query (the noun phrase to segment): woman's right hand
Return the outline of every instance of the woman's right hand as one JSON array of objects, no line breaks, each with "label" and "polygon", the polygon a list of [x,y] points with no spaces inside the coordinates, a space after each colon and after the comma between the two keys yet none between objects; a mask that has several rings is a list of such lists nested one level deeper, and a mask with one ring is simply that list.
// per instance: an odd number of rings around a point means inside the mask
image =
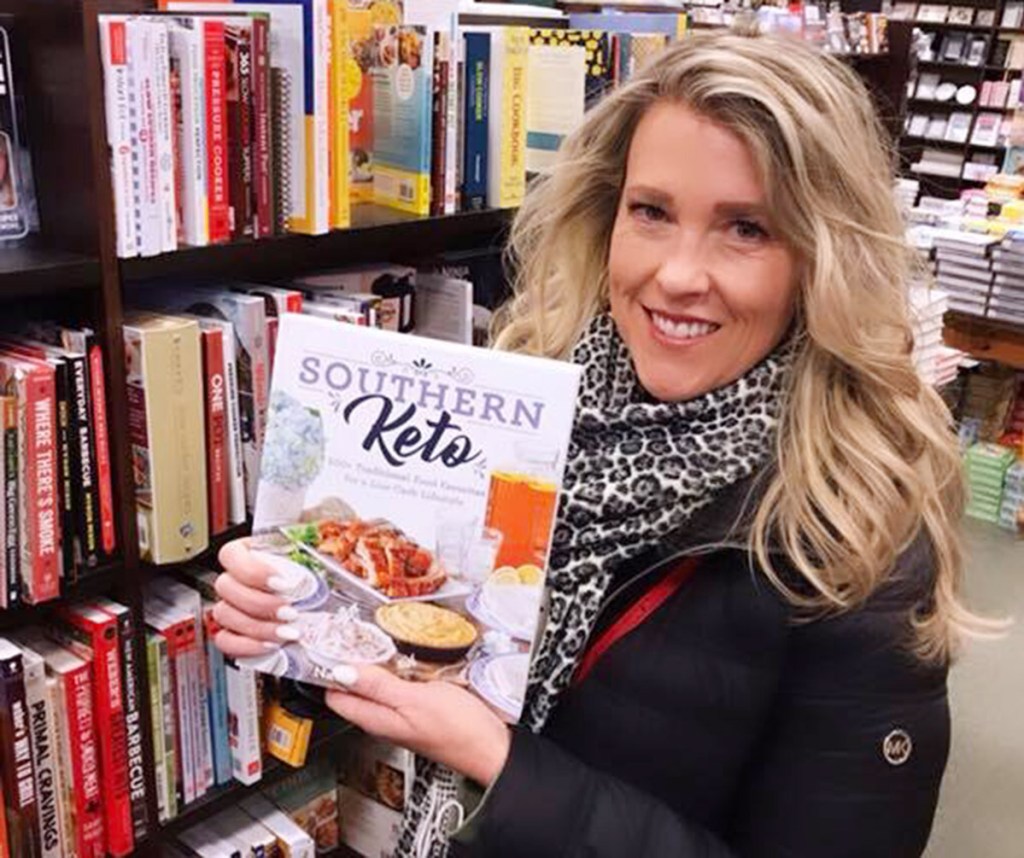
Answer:
[{"label": "woman's right hand", "polygon": [[287,582],[277,580],[271,567],[260,560],[259,555],[250,549],[248,539],[238,539],[227,544],[220,550],[218,558],[225,571],[216,579],[215,588],[220,599],[214,607],[213,616],[220,629],[216,635],[215,644],[228,657],[244,657],[262,655],[279,648],[282,644],[299,639],[299,630],[292,624],[298,617],[298,612],[275,590],[275,583],[281,589],[287,588]]}]

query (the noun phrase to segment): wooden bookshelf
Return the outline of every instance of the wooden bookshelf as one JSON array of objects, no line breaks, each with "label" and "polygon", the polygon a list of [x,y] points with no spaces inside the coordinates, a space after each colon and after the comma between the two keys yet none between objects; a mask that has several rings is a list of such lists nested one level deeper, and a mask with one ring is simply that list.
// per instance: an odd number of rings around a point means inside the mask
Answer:
[{"label": "wooden bookshelf", "polygon": [[947,345],[961,350],[980,360],[997,361],[1024,371],[1024,327],[992,319],[985,319],[952,312],[946,315],[943,337]]}]

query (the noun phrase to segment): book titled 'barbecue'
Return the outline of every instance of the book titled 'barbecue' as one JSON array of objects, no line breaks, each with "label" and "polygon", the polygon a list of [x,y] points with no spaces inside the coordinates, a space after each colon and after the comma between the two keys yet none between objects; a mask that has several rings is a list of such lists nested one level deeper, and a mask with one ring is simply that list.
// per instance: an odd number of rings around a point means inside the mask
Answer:
[{"label": "book titled 'barbecue'", "polygon": [[559,492],[571,430],[580,369],[572,364],[485,350],[290,314],[282,317],[255,516],[256,544],[283,584],[285,598],[300,611],[298,641],[246,663],[261,671],[327,686],[339,664],[378,664],[409,680],[447,680],[474,691],[509,723],[519,719],[537,624]]}]

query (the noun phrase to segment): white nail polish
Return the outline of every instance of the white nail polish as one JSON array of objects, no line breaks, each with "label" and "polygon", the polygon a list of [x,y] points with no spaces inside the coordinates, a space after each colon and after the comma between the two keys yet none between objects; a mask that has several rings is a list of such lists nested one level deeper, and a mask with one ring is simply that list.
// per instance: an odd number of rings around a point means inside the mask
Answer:
[{"label": "white nail polish", "polygon": [[267,580],[267,585],[273,590],[280,593],[285,593],[290,589],[291,583],[286,577],[278,575],[272,575]]},{"label": "white nail polish", "polygon": [[299,611],[290,605],[285,605],[278,608],[276,612],[276,618],[282,622],[289,623],[298,619],[300,615]]},{"label": "white nail polish", "polygon": [[275,631],[276,636],[282,640],[291,642],[298,641],[301,636],[301,631],[297,627],[289,625],[283,625],[277,627]]},{"label": "white nail polish", "polygon": [[332,673],[333,679],[340,684],[347,687],[354,685],[358,678],[358,673],[356,669],[349,665],[342,664],[333,668]]}]

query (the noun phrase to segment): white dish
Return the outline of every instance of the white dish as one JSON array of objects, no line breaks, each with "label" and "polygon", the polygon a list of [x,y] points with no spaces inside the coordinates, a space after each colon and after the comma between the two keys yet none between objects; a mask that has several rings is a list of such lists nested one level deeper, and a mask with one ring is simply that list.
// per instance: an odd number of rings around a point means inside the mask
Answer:
[{"label": "white dish", "polygon": [[939,84],[935,91],[935,100],[942,102],[947,102],[954,98],[957,92],[957,87],[954,83],[948,82],[944,82]]},{"label": "white dish", "polygon": [[[503,610],[503,603],[492,596],[493,591],[487,591],[486,586],[475,592],[466,600],[466,609],[479,621],[492,628],[505,632],[515,639],[529,643],[534,639],[542,594],[540,588],[506,585],[509,591],[510,603],[504,603],[510,607]],[[531,598],[516,598],[527,594],[523,591],[533,591],[528,594]]]},{"label": "white dish", "polygon": [[[330,669],[340,664],[383,664],[390,660],[397,652],[395,644],[387,634],[371,623],[352,616],[347,617],[324,612],[315,612],[302,615],[296,622],[301,628],[302,636],[298,642],[309,659],[319,666]],[[359,634],[372,642],[372,651],[361,653],[340,637],[342,629]]]},{"label": "white dish", "polygon": [[524,701],[530,658],[526,652],[482,658],[472,663],[469,672],[469,681],[472,688],[487,702],[514,721],[520,717]]},{"label": "white dish", "polygon": [[977,91],[975,87],[969,84],[965,84],[957,89],[956,94],[956,101],[962,105],[969,105],[973,103],[977,96]]},{"label": "white dish", "polygon": [[290,602],[298,602],[311,597],[317,592],[319,578],[310,569],[284,556],[261,551],[252,552],[261,563],[271,568],[273,575],[282,581],[283,588],[277,591],[280,596]]}]

